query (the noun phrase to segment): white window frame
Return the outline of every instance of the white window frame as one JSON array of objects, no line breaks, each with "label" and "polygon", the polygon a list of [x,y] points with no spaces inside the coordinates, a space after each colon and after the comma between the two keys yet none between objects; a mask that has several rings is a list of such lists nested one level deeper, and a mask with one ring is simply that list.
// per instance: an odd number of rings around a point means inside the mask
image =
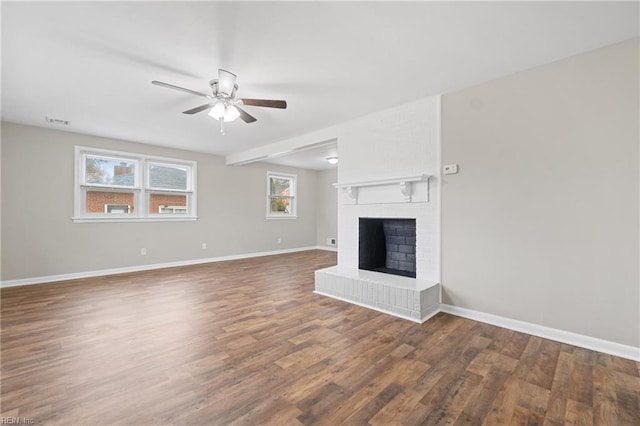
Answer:
[{"label": "white window frame", "polygon": [[[171,221],[194,221],[198,219],[197,212],[197,194],[196,190],[197,170],[197,162],[186,160],[153,156],[81,146],[75,146],[74,215],[71,220],[76,223],[103,222]],[[110,185],[87,183],[85,170],[87,157],[100,157],[113,160],[124,160],[135,163],[134,186]],[[134,213],[86,213],[86,192],[91,188],[105,191],[132,192],[134,196]],[[183,168],[187,169],[187,190],[177,190],[157,189],[149,187],[149,170],[152,165],[162,165]],[[187,196],[187,214],[163,214],[149,211],[150,195],[154,193],[164,193],[174,195],[179,195],[183,194]]]},{"label": "white window frame", "polygon": [[[266,193],[266,219],[297,219],[297,175],[277,172],[268,171],[266,183],[267,184]],[[289,197],[290,199],[291,213],[275,213],[271,212],[271,200],[273,196],[271,193],[271,188],[270,184],[271,178],[290,179],[290,193]]]},{"label": "white window frame", "polygon": [[[186,162],[183,160],[167,159],[163,159],[156,157],[147,157],[144,162],[145,178],[145,188],[146,196],[144,197],[147,204],[146,211],[148,216],[156,218],[159,217],[165,218],[182,217],[188,217],[191,206],[195,197],[195,162]],[[151,187],[151,178],[150,180],[151,168],[153,165],[158,166],[182,168],[186,169],[187,175],[186,190],[181,190],[158,188]],[[181,195],[186,195],[187,199],[186,214],[172,214],[157,212],[151,212],[148,206],[151,206],[150,198],[152,194]]]}]

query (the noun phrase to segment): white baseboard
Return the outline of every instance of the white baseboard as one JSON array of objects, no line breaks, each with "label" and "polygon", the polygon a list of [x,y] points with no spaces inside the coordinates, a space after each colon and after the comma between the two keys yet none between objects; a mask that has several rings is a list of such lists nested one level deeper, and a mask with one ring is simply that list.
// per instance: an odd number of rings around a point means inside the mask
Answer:
[{"label": "white baseboard", "polygon": [[588,349],[640,362],[640,347],[636,347],[617,343],[548,327],[477,311],[445,304],[441,304],[440,311],[454,315],[501,327],[528,334]]},{"label": "white baseboard", "polygon": [[322,250],[336,252],[338,251],[337,247],[333,246],[320,246],[320,245],[316,247],[317,249]]},{"label": "white baseboard", "polygon": [[251,258],[313,250],[322,248],[316,246],[305,247],[259,252],[241,254],[199,259],[152,264],[140,265],[91,271],[53,275],[11,280],[0,281],[0,288],[55,282],[101,276],[144,271],[172,267],[185,266],[208,263]]}]

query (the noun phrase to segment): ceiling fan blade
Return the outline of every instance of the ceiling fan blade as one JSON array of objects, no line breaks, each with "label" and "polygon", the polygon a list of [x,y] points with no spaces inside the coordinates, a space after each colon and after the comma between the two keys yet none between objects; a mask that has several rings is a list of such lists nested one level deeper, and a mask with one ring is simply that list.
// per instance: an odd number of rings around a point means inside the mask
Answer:
[{"label": "ceiling fan blade", "polygon": [[255,99],[250,99],[242,98],[242,102],[244,105],[251,106],[268,107],[273,108],[286,109],[287,105],[286,101],[282,100],[277,100]]},{"label": "ceiling fan blade", "polygon": [[152,84],[163,87],[181,91],[199,96],[210,98],[212,98],[212,96],[201,92],[193,91],[193,90],[170,84],[158,81],[152,81]]},{"label": "ceiling fan blade", "polygon": [[240,108],[236,105],[235,108],[239,111],[240,115],[239,117],[246,123],[251,123],[257,121],[257,119],[249,114],[247,112]]},{"label": "ceiling fan blade", "polygon": [[218,90],[220,93],[226,96],[231,96],[233,92],[237,76],[230,72],[223,69],[219,69]]},{"label": "ceiling fan blade", "polygon": [[215,104],[216,103],[208,103],[183,112],[183,114],[193,114],[212,108]]}]

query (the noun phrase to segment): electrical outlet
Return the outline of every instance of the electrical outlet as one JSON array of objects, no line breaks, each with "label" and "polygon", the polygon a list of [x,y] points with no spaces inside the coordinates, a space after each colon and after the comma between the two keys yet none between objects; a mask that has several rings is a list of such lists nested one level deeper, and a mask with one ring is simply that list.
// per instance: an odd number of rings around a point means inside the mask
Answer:
[{"label": "electrical outlet", "polygon": [[201,247],[203,250],[207,249],[207,243],[203,242],[201,245]]},{"label": "electrical outlet", "polygon": [[277,241],[278,244],[281,244],[282,242],[282,238],[278,238]]},{"label": "electrical outlet", "polygon": [[147,249],[145,248],[141,248],[140,250],[140,254],[143,256],[147,255]]},{"label": "electrical outlet", "polygon": [[332,246],[336,246],[336,238],[327,238],[326,243],[327,245]]}]

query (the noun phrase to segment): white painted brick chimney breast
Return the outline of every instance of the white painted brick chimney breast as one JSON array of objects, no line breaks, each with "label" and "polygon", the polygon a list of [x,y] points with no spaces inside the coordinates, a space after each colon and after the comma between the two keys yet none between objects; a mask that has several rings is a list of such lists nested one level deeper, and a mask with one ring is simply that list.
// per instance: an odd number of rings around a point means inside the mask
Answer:
[{"label": "white painted brick chimney breast", "polygon": [[[428,183],[428,201],[398,202],[399,189],[391,185],[377,188],[374,201],[369,197],[367,203],[355,203],[340,189],[338,201],[338,236],[340,243],[338,254],[338,265],[358,269],[358,218],[366,217],[416,218],[416,279],[440,282],[440,181],[439,177],[440,163],[440,97],[436,96],[388,109],[346,123],[338,127],[338,151],[340,159],[338,170],[338,182],[359,182],[421,175],[426,174],[431,176]],[[426,191],[427,183],[414,184],[414,192]],[[425,200],[417,195],[413,200]]]}]

